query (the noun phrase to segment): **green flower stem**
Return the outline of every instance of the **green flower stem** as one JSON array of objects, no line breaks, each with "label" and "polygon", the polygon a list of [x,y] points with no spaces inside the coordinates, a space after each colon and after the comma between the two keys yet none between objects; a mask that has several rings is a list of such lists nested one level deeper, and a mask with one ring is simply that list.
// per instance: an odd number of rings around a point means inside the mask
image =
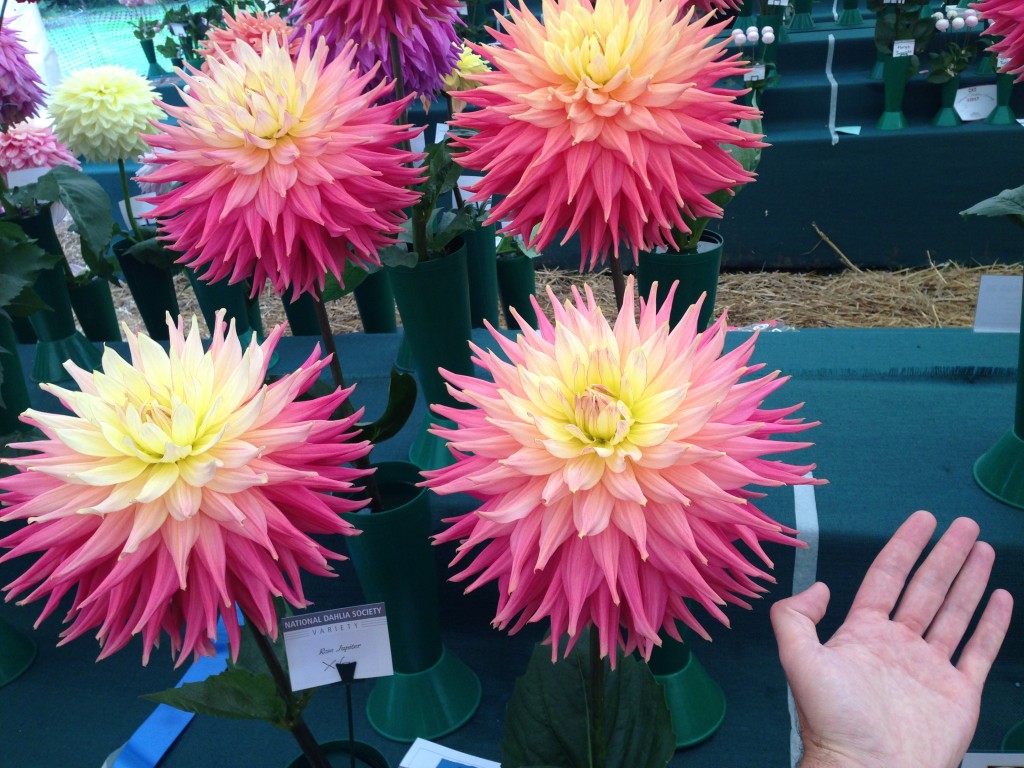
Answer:
[{"label": "green flower stem", "polygon": [[[413,205],[411,212],[413,250],[417,255],[418,261],[427,261],[430,256],[427,246],[427,218],[430,214],[430,210],[421,215],[417,215],[417,206]],[[393,79],[395,84],[394,95],[397,100],[404,100],[406,96],[406,90],[403,70],[401,64],[401,53],[399,39],[392,33],[389,37],[389,48]],[[399,119],[402,125],[408,124],[407,111],[403,111]]]},{"label": "green flower stem", "polygon": [[[344,376],[329,319],[320,289],[315,289],[315,298],[314,305],[325,350],[331,357],[329,365],[335,385],[342,389],[346,388]],[[368,474],[362,479],[369,498],[371,511],[376,512],[383,510],[383,502],[373,474]],[[343,417],[347,418],[354,414],[355,410],[347,396],[341,404],[340,409]],[[371,469],[369,454],[353,461],[356,467],[360,469]]]},{"label": "green flower stem", "polygon": [[263,658],[273,679],[279,695],[285,703],[290,731],[298,743],[311,768],[331,768],[318,743],[309,728],[304,721],[283,669],[273,649],[267,639],[255,626],[247,615],[243,613],[245,626],[247,627]]},{"label": "green flower stem", "polygon": [[[466,207],[463,199],[461,190],[457,182],[452,189],[455,205],[458,210],[462,210]],[[451,94],[445,92],[445,101],[447,109],[447,120],[449,127],[454,116],[453,101]]]},{"label": "green flower stem", "polygon": [[132,206],[127,173],[123,159],[118,158],[118,166],[123,198],[124,198],[126,215],[136,242],[141,242],[143,239],[141,231],[135,218]]},{"label": "green flower stem", "polygon": [[590,670],[589,711],[590,762],[591,768],[606,768],[607,762],[605,743],[604,713],[605,707],[605,661],[601,658],[600,647],[600,634],[595,627],[591,627],[589,634],[590,654]]},{"label": "green flower stem", "polygon": [[624,301],[625,293],[625,279],[620,258],[615,253],[610,257],[611,273],[617,308],[621,310]]}]

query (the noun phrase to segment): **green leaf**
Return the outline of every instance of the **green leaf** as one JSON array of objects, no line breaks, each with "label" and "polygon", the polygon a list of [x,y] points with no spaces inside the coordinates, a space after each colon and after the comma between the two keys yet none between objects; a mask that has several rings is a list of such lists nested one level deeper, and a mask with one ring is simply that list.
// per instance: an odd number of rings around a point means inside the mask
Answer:
[{"label": "green leaf", "polygon": [[475,212],[467,207],[456,211],[443,211],[435,220],[435,230],[430,237],[428,247],[432,253],[444,253],[451,242],[464,234],[474,227],[477,219]]},{"label": "green leaf", "polygon": [[998,216],[1006,216],[1020,226],[1024,226],[1024,186],[1013,189],[1004,190],[997,195],[982,201],[959,213],[965,218],[972,215],[993,217]]},{"label": "green leaf", "polygon": [[352,293],[366,278],[369,273],[366,269],[347,261],[342,275],[344,286],[330,273],[326,274],[325,287],[322,293],[322,301],[326,303],[339,299]]},{"label": "green leaf", "polygon": [[372,423],[360,424],[361,438],[370,440],[374,446],[398,433],[410,417],[416,401],[417,389],[415,378],[410,374],[392,367],[387,403],[384,413]]},{"label": "green leaf", "polygon": [[[536,647],[526,672],[517,682],[507,709],[501,761],[504,768],[522,768],[541,765],[562,768],[590,768],[588,706],[587,692],[590,685],[589,638],[585,634],[568,657],[552,664],[550,647],[540,645]],[[670,715],[665,702],[663,689],[658,685],[646,664],[631,657],[618,658],[616,671],[605,671],[605,733],[607,764],[612,766],[627,765],[631,768],[664,768],[673,755],[675,748]]]},{"label": "green leaf", "polygon": [[153,236],[135,243],[128,248],[122,255],[134,258],[138,261],[169,270],[174,270],[177,266],[175,262],[180,254],[167,248],[162,241]]},{"label": "green leaf", "polygon": [[41,270],[51,268],[64,257],[49,253],[36,245],[34,240],[28,237],[18,225],[12,222],[0,221],[0,308],[6,309],[11,315],[23,317],[41,309],[49,308],[32,289]]},{"label": "green leaf", "polygon": [[237,667],[228,669],[201,682],[184,684],[179,687],[143,696],[148,700],[164,704],[188,712],[235,719],[262,720],[281,728],[287,728],[287,713],[285,703],[280,697],[270,676],[265,674],[258,675]]},{"label": "green leaf", "polygon": [[84,261],[94,275],[108,278],[114,273],[114,266],[106,256],[111,237],[113,222],[110,199],[103,187],[95,180],[82,172],[67,166],[57,166],[40,178],[37,184],[37,193],[42,199],[59,200],[70,213],[81,241],[81,252]]}]

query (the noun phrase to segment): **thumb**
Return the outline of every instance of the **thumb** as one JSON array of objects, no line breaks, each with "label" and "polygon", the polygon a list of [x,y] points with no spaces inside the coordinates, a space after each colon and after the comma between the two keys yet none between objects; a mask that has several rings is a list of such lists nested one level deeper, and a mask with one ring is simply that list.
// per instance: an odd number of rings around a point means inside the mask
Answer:
[{"label": "thumb", "polygon": [[830,599],[829,589],[824,583],[818,582],[807,589],[791,597],[777,602],[771,607],[770,616],[780,655],[784,665],[788,657],[802,653],[820,644],[817,634],[816,626],[824,616]]}]

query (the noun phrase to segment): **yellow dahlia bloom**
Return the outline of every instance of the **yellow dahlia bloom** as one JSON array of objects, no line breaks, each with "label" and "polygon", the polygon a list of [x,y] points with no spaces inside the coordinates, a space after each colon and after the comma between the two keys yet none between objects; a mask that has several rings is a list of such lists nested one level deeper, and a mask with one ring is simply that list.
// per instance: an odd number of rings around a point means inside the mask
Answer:
[{"label": "yellow dahlia bloom", "polygon": [[78,70],[65,78],[55,91],[48,107],[55,120],[54,127],[58,137],[74,152],[85,156],[89,162],[111,162],[136,157],[149,149],[140,137],[140,133],[151,133],[153,129],[150,123],[163,117],[164,113],[155,103],[157,95],[147,79],[121,66],[105,65]]},{"label": "yellow dahlia bloom", "polygon": [[478,87],[481,83],[475,76],[491,70],[484,59],[472,51],[469,46],[463,44],[458,61],[453,71],[444,77],[444,89],[452,98],[452,110],[457,113],[466,107],[464,101],[455,97],[454,93]]}]

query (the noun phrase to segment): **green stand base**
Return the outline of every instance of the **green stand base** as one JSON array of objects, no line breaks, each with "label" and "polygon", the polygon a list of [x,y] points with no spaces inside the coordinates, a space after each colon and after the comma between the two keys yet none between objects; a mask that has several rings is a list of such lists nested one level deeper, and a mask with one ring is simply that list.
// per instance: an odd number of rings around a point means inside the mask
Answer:
[{"label": "green stand base", "polygon": [[900,130],[905,129],[908,125],[907,121],[902,111],[896,111],[894,112],[883,112],[876,126],[880,130]]},{"label": "green stand base", "polygon": [[1015,752],[1019,752],[1024,751],[1024,721],[1021,721],[1011,728],[1004,737],[1001,746],[1002,751]]},{"label": "green stand base", "polygon": [[985,120],[985,124],[1000,126],[1008,126],[1016,124],[1016,116],[1010,106],[997,106],[989,115]]},{"label": "green stand base", "polygon": [[[359,741],[336,740],[323,743],[320,747],[329,764],[338,768],[348,768],[352,765],[361,766],[368,768],[390,768],[389,762],[377,749],[366,743]],[[299,756],[289,763],[288,768],[308,768],[309,764],[304,754]]]},{"label": "green stand base", "polygon": [[863,16],[858,7],[854,9],[843,9],[840,13],[836,23],[839,26],[858,26],[862,24],[864,20]]},{"label": "green stand base", "polygon": [[726,700],[723,690],[707,673],[694,654],[690,653],[687,662],[678,671],[668,674],[655,674],[655,679],[665,690],[666,700],[671,716],[677,749],[693,746],[711,737],[722,724],[726,711]]},{"label": "green stand base", "polygon": [[1024,509],[1024,441],[1019,438],[1011,428],[985,453],[974,464],[974,477],[979,486],[992,497],[1006,504],[1019,509]]},{"label": "green stand base", "polygon": [[31,380],[37,382],[57,383],[71,380],[70,376],[63,366],[64,361],[71,360],[87,371],[93,371],[99,366],[101,359],[101,352],[78,331],[62,339],[51,341],[37,341],[35,359]]},{"label": "green stand base", "polygon": [[443,648],[441,658],[431,667],[419,673],[407,674],[398,673],[378,680],[368,698],[367,713],[371,726],[385,737],[400,742],[411,742],[420,737],[430,740],[441,737],[458,729],[470,719],[478,708],[482,695],[481,683],[475,673],[455,656]]},{"label": "green stand base", "polygon": [[815,26],[813,19],[810,13],[798,13],[794,15],[789,27],[789,31],[800,31],[813,29]]},{"label": "green stand base", "polygon": [[409,450],[409,461],[421,470],[431,470],[449,466],[455,462],[455,458],[448,449],[446,440],[433,434],[428,431],[432,424],[438,424],[452,428],[456,426],[451,420],[441,418],[432,414],[423,420]]},{"label": "green stand base", "polygon": [[26,671],[35,659],[37,652],[37,646],[32,639],[0,618],[0,687],[10,683]]},{"label": "green stand base", "polygon": [[932,120],[931,125],[937,127],[956,127],[963,123],[953,107],[942,107]]}]

